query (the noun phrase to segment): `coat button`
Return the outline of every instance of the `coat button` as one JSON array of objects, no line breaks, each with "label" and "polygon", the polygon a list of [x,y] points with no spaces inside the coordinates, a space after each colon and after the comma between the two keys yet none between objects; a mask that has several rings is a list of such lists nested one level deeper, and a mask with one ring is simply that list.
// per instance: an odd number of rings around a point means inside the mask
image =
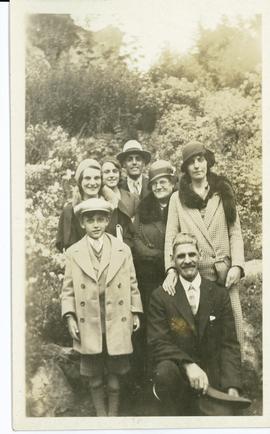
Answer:
[{"label": "coat button", "polygon": [[118,288],[121,288],[121,283],[119,283],[118,286]]},{"label": "coat button", "polygon": [[121,299],[118,303],[119,305],[123,305],[124,301],[122,300]]},{"label": "coat button", "polygon": [[216,257],[216,255],[214,254],[212,254],[212,258],[215,259]]},{"label": "coat button", "polygon": [[85,289],[86,286],[84,286],[86,285],[82,283],[81,286],[82,289]]},{"label": "coat button", "polygon": [[109,305],[111,304],[111,301],[109,299],[106,304]]},{"label": "coat button", "polygon": [[122,317],[121,320],[123,322],[127,321],[126,320],[126,317]]},{"label": "coat button", "polygon": [[80,318],[80,322],[83,323],[85,322],[85,319],[84,318]]},{"label": "coat button", "polygon": [[85,302],[83,301],[82,300],[80,304],[83,308],[85,306]]}]

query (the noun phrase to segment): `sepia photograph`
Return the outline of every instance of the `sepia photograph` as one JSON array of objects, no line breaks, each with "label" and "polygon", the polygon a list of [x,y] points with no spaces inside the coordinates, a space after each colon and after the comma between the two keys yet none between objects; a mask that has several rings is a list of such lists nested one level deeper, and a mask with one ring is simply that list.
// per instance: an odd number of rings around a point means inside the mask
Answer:
[{"label": "sepia photograph", "polygon": [[13,425],[15,429],[49,429],[246,427],[269,426],[269,393],[265,395],[267,380],[265,374],[266,346],[263,342],[263,264],[262,192],[263,188],[263,108],[262,104],[264,29],[267,13],[260,2],[232,1],[118,0],[24,1],[12,0],[11,5],[11,83],[12,227]]}]

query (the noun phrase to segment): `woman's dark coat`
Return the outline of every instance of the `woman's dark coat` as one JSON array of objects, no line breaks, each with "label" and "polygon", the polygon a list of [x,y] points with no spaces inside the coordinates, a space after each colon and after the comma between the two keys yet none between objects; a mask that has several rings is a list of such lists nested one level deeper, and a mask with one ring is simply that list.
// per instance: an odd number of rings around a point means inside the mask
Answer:
[{"label": "woman's dark coat", "polygon": [[137,277],[144,307],[148,305],[149,298],[153,289],[157,288],[163,281],[165,277],[164,268],[164,248],[165,234],[168,210],[168,205],[162,212],[158,202],[153,193],[149,193],[140,203],[135,216],[134,225],[135,231],[133,247],[134,259]]},{"label": "woman's dark coat", "polygon": [[[85,234],[84,228],[81,228],[78,218],[75,216],[72,204],[67,204],[64,208],[59,220],[56,242],[56,246],[59,251],[65,250],[76,242],[80,240]],[[109,224],[106,230],[106,232],[116,237],[116,225],[119,224],[123,227],[123,241],[127,244],[132,248],[133,238],[133,229],[131,221],[127,213],[125,208],[120,201],[118,207],[112,212]]]}]

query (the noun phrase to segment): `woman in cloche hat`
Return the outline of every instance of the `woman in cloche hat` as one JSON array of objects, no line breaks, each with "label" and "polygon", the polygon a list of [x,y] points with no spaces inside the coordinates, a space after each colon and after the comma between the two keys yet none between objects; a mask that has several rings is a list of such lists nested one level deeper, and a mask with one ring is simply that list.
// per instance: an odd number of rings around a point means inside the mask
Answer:
[{"label": "woman in cloche hat", "polygon": [[[164,250],[165,232],[168,210],[168,204],[177,179],[174,173],[174,169],[169,161],[159,160],[150,165],[148,186],[149,192],[148,196],[141,200],[135,215],[134,225],[135,229],[133,253],[137,277],[142,299],[144,312],[147,317],[147,309],[151,292],[156,288],[161,285],[165,277],[164,262]],[[142,366],[146,363],[146,337],[142,336],[142,345],[144,348]],[[141,334],[145,334],[145,331],[141,330]],[[141,366],[141,371],[146,368]]]},{"label": "woman in cloche hat", "polygon": [[237,284],[244,273],[244,250],[240,222],[236,207],[235,198],[232,186],[227,178],[213,173],[211,169],[215,162],[214,154],[196,140],[187,144],[183,149],[183,160],[181,168],[183,175],[180,180],[179,191],[172,195],[169,206],[165,243],[165,265],[167,276],[163,286],[166,292],[172,295],[176,292],[174,288],[177,278],[176,272],[173,267],[172,256],[172,246],[173,240],[179,231],[193,234],[197,238],[201,254],[201,259],[199,263],[199,271],[204,278],[214,281],[226,286],[230,292],[230,296],[235,320],[238,339],[243,350],[242,312]]},{"label": "woman in cloche hat", "polygon": [[116,236],[131,246],[132,244],[132,224],[129,215],[121,205],[121,201],[116,197],[112,190],[102,185],[101,165],[94,159],[85,159],[79,164],[75,173],[76,187],[74,188],[72,202],[67,204],[63,210],[59,220],[56,242],[56,246],[58,250],[63,251],[73,244],[81,239],[86,234],[74,213],[74,207],[86,199],[102,197],[110,202],[114,209],[111,216],[110,222],[106,230],[109,234]]}]

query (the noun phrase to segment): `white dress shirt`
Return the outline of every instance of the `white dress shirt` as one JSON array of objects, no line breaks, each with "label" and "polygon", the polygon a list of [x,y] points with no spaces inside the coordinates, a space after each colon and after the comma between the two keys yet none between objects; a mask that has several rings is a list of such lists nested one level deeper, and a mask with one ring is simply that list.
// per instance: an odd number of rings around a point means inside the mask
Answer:
[{"label": "white dress shirt", "polygon": [[129,177],[127,177],[127,184],[130,192],[136,195],[140,195],[142,190],[142,175],[140,175],[140,177],[135,180]]},{"label": "white dress shirt", "polygon": [[188,281],[185,279],[179,274],[179,278],[182,284],[186,294],[188,300],[189,302],[189,292],[191,285],[194,291],[193,293],[194,295],[194,302],[196,306],[195,309],[195,314],[198,310],[200,299],[200,293],[201,277],[199,273],[198,272],[195,278],[192,282]]},{"label": "white dress shirt", "polygon": [[103,246],[104,237],[104,233],[100,238],[96,239],[94,239],[89,236],[87,238],[89,244],[93,247],[96,252],[100,252]]}]

